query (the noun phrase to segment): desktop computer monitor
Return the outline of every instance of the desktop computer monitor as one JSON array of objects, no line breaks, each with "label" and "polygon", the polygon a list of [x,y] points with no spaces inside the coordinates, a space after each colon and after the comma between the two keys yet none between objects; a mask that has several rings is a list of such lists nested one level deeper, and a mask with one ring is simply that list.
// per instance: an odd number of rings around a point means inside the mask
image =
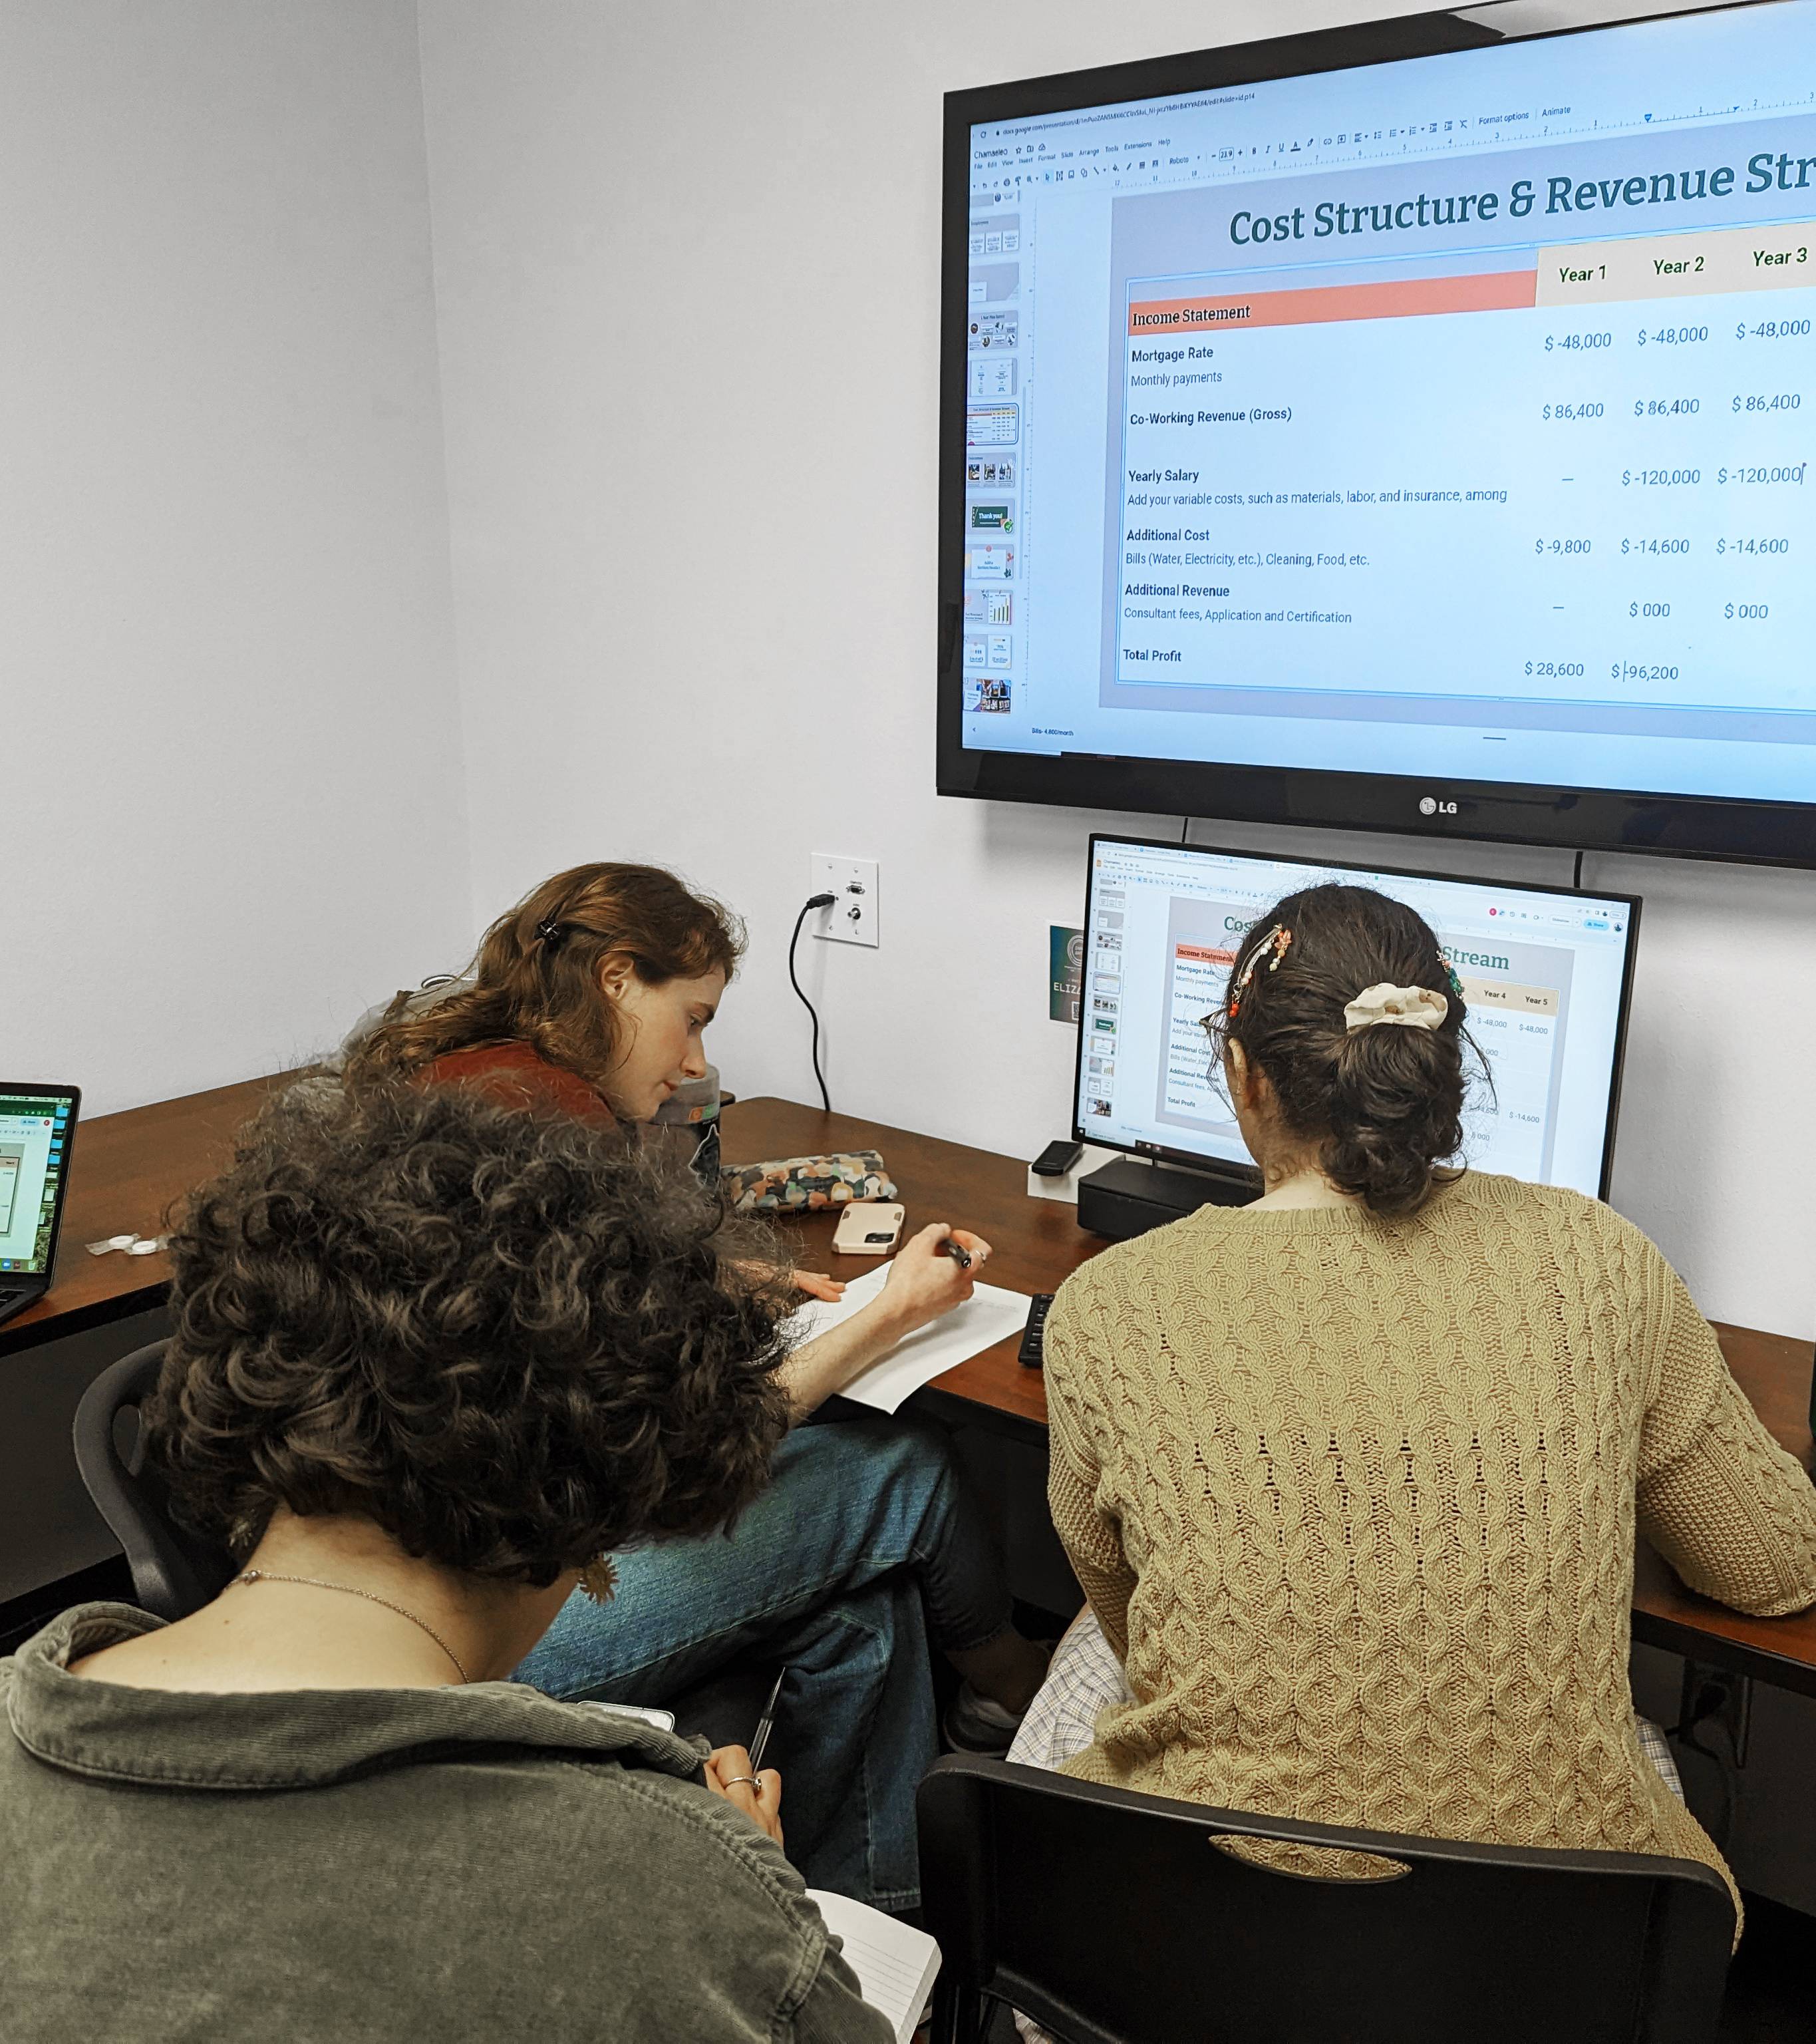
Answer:
[{"label": "desktop computer monitor", "polygon": [[1605,1197],[1610,1172],[1639,903],[1637,897],[1308,862],[1100,835],[1091,838],[1073,1130],[1077,1139],[1227,1175],[1251,1167],[1201,1019],[1217,1008],[1245,932],[1282,897],[1326,881],[1375,889],[1411,906],[1433,928],[1464,989],[1469,1033],[1483,1055],[1494,1085],[1473,1085],[1465,1119],[1465,1160],[1479,1168]]}]

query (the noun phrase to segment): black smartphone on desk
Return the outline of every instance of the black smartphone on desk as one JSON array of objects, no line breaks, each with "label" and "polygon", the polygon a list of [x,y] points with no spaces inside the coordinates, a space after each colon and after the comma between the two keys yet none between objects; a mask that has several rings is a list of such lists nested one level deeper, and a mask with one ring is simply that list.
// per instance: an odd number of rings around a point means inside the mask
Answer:
[{"label": "black smartphone on desk", "polygon": [[1063,1177],[1069,1171],[1082,1154],[1083,1145],[1080,1142],[1062,1139],[1050,1143],[1029,1167],[1035,1176],[1044,1178]]}]

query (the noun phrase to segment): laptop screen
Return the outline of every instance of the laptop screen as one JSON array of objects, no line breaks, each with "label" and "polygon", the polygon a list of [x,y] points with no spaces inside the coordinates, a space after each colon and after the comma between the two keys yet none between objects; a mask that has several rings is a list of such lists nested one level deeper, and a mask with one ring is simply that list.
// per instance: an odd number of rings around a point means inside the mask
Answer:
[{"label": "laptop screen", "polygon": [[56,1222],[75,1117],[74,1092],[48,1089],[0,1091],[0,1273],[48,1274],[53,1251]]}]

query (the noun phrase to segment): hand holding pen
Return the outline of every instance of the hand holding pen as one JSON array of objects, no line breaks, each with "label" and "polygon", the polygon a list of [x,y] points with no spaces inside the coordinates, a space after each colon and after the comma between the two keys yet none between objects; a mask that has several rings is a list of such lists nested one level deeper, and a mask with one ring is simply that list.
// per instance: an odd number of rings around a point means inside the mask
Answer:
[{"label": "hand holding pen", "polygon": [[972,1288],[990,1253],[990,1244],[974,1234],[939,1222],[923,1228],[904,1242],[891,1263],[885,1287],[877,1303],[896,1324],[894,1331],[897,1339],[941,1317],[971,1297]]},{"label": "hand holding pen", "polygon": [[707,1788],[732,1804],[781,1845],[784,1840],[780,1819],[781,1777],[774,1769],[763,1770],[760,1764],[772,1731],[780,1692],[787,1670],[785,1664],[777,1673],[749,1749],[735,1745],[715,1749],[703,1765]]},{"label": "hand holding pen", "polygon": [[716,1749],[702,1765],[705,1786],[733,1805],[781,1846],[784,1842],[780,1816],[781,1777],[774,1769],[759,1773],[751,1768],[747,1749],[734,1745]]}]

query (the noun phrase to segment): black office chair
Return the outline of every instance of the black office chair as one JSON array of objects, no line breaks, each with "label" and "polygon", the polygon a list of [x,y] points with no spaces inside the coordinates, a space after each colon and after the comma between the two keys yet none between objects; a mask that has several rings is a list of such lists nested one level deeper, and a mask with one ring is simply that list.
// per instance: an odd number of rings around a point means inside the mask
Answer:
[{"label": "black office chair", "polygon": [[[225,1551],[183,1531],[170,1515],[166,1486],[155,1470],[146,1467],[136,1433],[129,1454],[121,1454],[118,1439],[121,1416],[136,1413],[155,1384],[165,1349],[162,1341],[139,1348],[109,1366],[91,1383],[79,1404],[73,1426],[76,1464],[91,1499],[126,1554],[138,1603],[155,1616],[174,1621],[209,1602],[231,1578],[237,1566]],[[748,1742],[775,1674],[774,1662],[739,1661],[673,1698],[670,1703],[680,1731],[704,1733],[714,1746]]]},{"label": "black office chair", "polygon": [[113,1363],[94,1380],[79,1401],[72,1427],[79,1471],[97,1508],[124,1550],[130,1568],[136,1599],[145,1609],[167,1620],[180,1619],[211,1600],[231,1578],[236,1566],[227,1552],[185,1531],[171,1520],[165,1485],[155,1470],[145,1466],[137,1430],[129,1454],[122,1455],[118,1442],[119,1423],[123,1415],[136,1416],[156,1382],[166,1345],[160,1341],[139,1348]]},{"label": "black office chair", "polygon": [[[935,2044],[976,2044],[992,1999],[1009,2002],[1069,2044],[1171,2044],[1212,2038],[1252,2044],[1707,2044],[1717,2034],[1735,1915],[1724,1883],[1700,1863],[1661,1858],[1454,1843],[1257,1817],[1088,1784],[1045,1771],[954,1754],[935,1764],[917,1794],[923,1919],[943,1954],[935,1996]],[[1231,1836],[1291,1841],[1386,1855],[1405,1870],[1382,1881],[1334,1881],[1283,1874],[1215,1847]]]}]

